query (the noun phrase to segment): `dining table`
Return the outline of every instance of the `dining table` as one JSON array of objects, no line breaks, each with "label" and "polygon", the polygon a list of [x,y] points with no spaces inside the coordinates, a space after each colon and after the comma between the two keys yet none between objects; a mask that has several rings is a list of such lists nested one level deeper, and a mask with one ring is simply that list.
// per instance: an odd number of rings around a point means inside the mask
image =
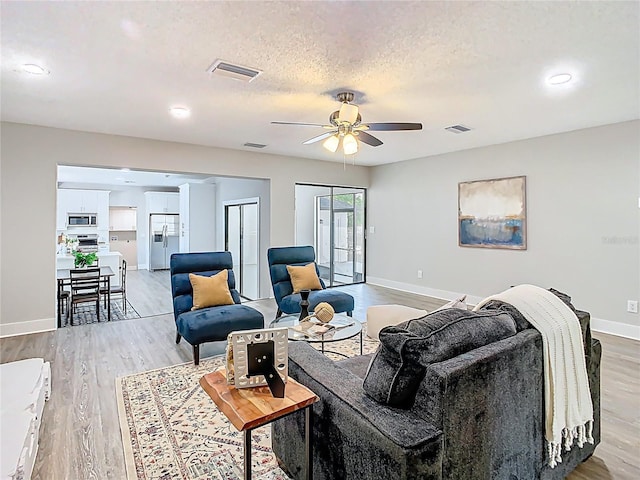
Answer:
[{"label": "dining table", "polygon": [[[56,269],[57,288],[58,310],[58,328],[60,328],[62,320],[61,305],[61,293],[63,292],[65,285],[70,285],[71,274],[70,273],[71,269]],[[100,283],[104,282],[107,298],[107,321],[111,321],[111,306],[110,302],[111,298],[111,277],[115,275],[113,269],[109,266],[100,266]],[[100,313],[98,309],[96,313],[99,321]],[[67,308],[71,308],[70,304]]]}]

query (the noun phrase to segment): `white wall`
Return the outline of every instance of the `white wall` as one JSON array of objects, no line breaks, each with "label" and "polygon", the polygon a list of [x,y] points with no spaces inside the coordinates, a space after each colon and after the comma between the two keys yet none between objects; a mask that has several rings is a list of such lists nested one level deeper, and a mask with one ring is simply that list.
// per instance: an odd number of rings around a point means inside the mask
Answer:
[{"label": "white wall", "polygon": [[192,183],[180,186],[181,215],[185,218],[181,218],[181,224],[185,230],[181,235],[185,235],[188,242],[188,249],[184,251],[195,252],[203,252],[217,250],[216,214],[216,186],[209,183]]},{"label": "white wall", "polygon": [[[0,278],[2,304],[0,308],[0,336],[11,335],[55,328],[55,246],[50,233],[56,228],[56,164],[96,166],[177,172],[187,172],[270,179],[271,193],[270,231],[268,235],[271,245],[292,245],[294,240],[294,183],[299,182],[317,182],[368,187],[369,169],[355,165],[343,170],[341,164],[331,163],[252,152],[231,150],[120,136],[98,134],[2,122],[1,127],[0,203],[0,260],[2,267]],[[17,252],[29,252],[28,256]]]},{"label": "white wall", "polygon": [[[224,220],[225,222],[224,202],[241,199],[259,198],[259,235],[260,235],[258,264],[259,272],[259,294],[261,298],[273,297],[267,260],[267,249],[271,246],[269,232],[271,228],[271,182],[267,180],[246,179],[238,178],[221,178],[216,180],[217,206],[216,222],[217,226],[218,249],[222,251],[225,247],[224,236],[225,232]],[[293,234],[288,245],[294,245]],[[293,211],[290,219],[293,223]],[[275,215],[280,215],[276,208]]]},{"label": "white wall", "polygon": [[[620,326],[625,332],[639,332],[640,316],[626,312],[627,300],[640,298],[640,258],[639,251],[640,211],[638,207],[640,188],[640,121],[633,121],[392,164],[372,168],[369,196],[368,224],[375,227],[375,233],[368,236],[368,281],[422,292],[437,293],[441,289],[444,297],[457,292],[483,297],[503,290],[514,284],[527,283],[556,288],[571,295],[577,307],[591,312],[592,317],[635,326],[631,328]],[[457,224],[457,182],[513,176],[527,175],[527,251],[517,251],[458,247]],[[417,269],[424,271],[424,279],[417,279]]]}]

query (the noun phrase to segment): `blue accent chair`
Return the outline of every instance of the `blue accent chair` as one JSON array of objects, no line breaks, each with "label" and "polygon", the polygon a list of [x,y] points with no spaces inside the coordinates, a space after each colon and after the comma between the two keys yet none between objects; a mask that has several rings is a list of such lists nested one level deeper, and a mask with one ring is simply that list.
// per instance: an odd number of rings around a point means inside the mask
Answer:
[{"label": "blue accent chair", "polygon": [[[313,246],[294,246],[292,247],[275,247],[268,250],[267,255],[273,291],[278,307],[276,318],[278,318],[283,314],[295,314],[301,311],[300,302],[301,298],[299,293],[294,294],[290,276],[287,269],[287,265],[296,265],[303,266],[315,261],[315,252]],[[351,317],[354,307],[354,298],[349,294],[333,289],[327,289],[322,279],[319,280],[324,290],[311,291],[309,298],[309,310],[313,311],[318,303],[325,302],[329,303],[336,312],[345,312]],[[316,272],[320,278],[318,268],[316,263]]]},{"label": "blue accent chair", "polygon": [[[180,342],[182,337],[193,346],[194,365],[199,365],[199,347],[201,343],[226,340],[229,333],[233,331],[264,328],[264,318],[262,314],[253,308],[241,304],[240,297],[235,288],[235,278],[232,269],[233,265],[231,252],[208,252],[206,253],[180,253],[172,254],[170,260],[170,268],[174,315],[177,329],[176,344]],[[189,279],[189,273],[205,276],[215,275],[224,269],[228,269],[228,285],[235,304],[205,308],[192,311],[193,301],[193,292],[191,283]]]}]

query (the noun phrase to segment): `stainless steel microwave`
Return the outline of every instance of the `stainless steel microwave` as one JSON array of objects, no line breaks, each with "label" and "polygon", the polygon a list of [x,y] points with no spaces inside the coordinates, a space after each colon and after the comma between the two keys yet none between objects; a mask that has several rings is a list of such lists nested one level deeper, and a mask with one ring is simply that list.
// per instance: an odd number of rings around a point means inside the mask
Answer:
[{"label": "stainless steel microwave", "polygon": [[97,214],[89,214],[83,213],[81,214],[68,214],[67,225],[69,227],[97,227]]}]

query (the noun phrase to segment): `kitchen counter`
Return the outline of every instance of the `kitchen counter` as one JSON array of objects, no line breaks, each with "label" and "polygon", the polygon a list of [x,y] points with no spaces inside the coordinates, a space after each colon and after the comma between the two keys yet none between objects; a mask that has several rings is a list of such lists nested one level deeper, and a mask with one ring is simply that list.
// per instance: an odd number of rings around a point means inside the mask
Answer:
[{"label": "kitchen counter", "polygon": [[[121,279],[120,270],[122,254],[116,251],[111,251],[107,252],[97,252],[97,256],[99,259],[99,264],[102,266],[109,266],[116,274],[111,279],[111,286],[116,287],[120,286]],[[56,254],[56,269],[70,269],[74,268],[74,256],[71,254]]]}]

